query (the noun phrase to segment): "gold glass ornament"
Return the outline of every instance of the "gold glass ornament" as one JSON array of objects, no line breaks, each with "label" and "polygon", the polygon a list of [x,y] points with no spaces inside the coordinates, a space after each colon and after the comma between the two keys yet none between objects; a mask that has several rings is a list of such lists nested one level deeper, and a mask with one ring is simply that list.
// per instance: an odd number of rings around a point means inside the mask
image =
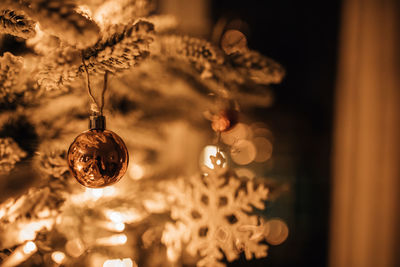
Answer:
[{"label": "gold glass ornament", "polygon": [[104,129],[105,124],[105,120],[103,116],[91,116],[90,125],[90,130],[84,132],[77,136],[71,145],[68,151],[67,159],[70,171],[80,184],[92,188],[97,188],[107,186],[118,182],[123,176],[127,170],[129,158],[128,151],[123,141],[118,135],[111,131]]}]

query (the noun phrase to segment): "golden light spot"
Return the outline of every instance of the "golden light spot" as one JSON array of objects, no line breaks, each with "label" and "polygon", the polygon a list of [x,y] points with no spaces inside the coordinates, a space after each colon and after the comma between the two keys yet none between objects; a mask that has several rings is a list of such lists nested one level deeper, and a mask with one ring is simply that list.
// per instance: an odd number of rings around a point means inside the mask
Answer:
[{"label": "golden light spot", "polygon": [[64,253],[60,251],[56,251],[52,253],[51,257],[54,262],[58,264],[62,264],[65,259],[65,257],[66,257]]},{"label": "golden light spot", "polygon": [[38,249],[37,248],[37,247],[35,243],[31,241],[30,241],[26,243],[23,248],[23,252],[26,254],[30,254]]},{"label": "golden light spot", "polygon": [[278,245],[282,243],[287,239],[289,232],[289,231],[288,227],[285,222],[279,219],[271,219],[265,223],[264,233],[266,241],[270,244],[273,245]]},{"label": "golden light spot", "polygon": [[242,139],[238,141],[232,146],[231,151],[231,157],[234,162],[240,165],[245,165],[250,163],[255,160],[256,154],[256,148],[252,142],[251,141]]},{"label": "golden light spot", "polygon": [[255,159],[256,162],[264,162],[270,159],[272,155],[273,147],[272,143],[270,141],[263,137],[257,137],[252,140],[254,144],[256,147],[257,153]]},{"label": "golden light spot", "polygon": [[126,243],[127,241],[127,236],[124,234],[116,234],[118,235],[114,235],[107,237],[100,238],[96,240],[96,243],[99,245],[107,245],[111,246],[122,245]]},{"label": "golden light spot", "polygon": [[237,123],[233,128],[228,131],[224,132],[221,133],[221,138],[224,143],[230,145],[232,145],[239,140],[249,138],[247,137],[251,136],[251,131],[249,127],[246,124],[242,123]]},{"label": "golden light spot", "polygon": [[134,180],[139,180],[143,178],[144,174],[144,168],[139,165],[134,163],[130,166],[129,171],[129,176]]},{"label": "golden light spot", "polygon": [[73,257],[77,258],[77,257],[81,256],[84,252],[85,251],[84,246],[81,240],[79,239],[72,239],[74,240],[70,240],[66,243],[65,248],[66,252]]}]

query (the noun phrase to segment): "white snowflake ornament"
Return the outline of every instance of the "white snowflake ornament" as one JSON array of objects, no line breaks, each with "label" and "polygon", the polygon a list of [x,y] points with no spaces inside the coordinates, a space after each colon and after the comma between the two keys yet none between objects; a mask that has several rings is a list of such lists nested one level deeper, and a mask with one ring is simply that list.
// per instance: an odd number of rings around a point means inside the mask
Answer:
[{"label": "white snowflake ornament", "polygon": [[186,251],[193,256],[198,254],[202,257],[197,263],[197,267],[208,266],[226,266],[220,261],[225,256],[228,261],[232,261],[238,258],[243,251],[247,259],[266,257],[267,253],[267,245],[259,243],[264,239],[263,226],[257,216],[250,214],[254,208],[264,209],[264,202],[267,198],[268,189],[261,185],[256,188],[253,181],[242,182],[236,176],[229,172],[224,175],[216,175],[217,171],[199,177],[193,177],[188,185],[182,180],[170,188],[170,192],[174,197],[174,204],[171,209],[171,216],[176,221],[176,225],[168,224],[163,234],[162,241],[167,247],[167,254],[174,255],[169,260],[176,260],[182,249],[182,244],[186,244]]}]

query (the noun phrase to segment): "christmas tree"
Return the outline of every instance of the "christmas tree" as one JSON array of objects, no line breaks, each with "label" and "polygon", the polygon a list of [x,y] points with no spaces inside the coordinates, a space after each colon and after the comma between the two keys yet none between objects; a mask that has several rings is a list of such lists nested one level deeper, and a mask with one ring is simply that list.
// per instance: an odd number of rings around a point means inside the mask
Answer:
[{"label": "christmas tree", "polygon": [[[243,256],[247,259],[266,257],[268,245],[278,245],[286,239],[289,230],[282,220],[265,218],[265,202],[270,196],[264,177],[257,177],[252,164],[259,168],[272,156],[271,133],[266,126],[251,120],[243,111],[256,107],[266,107],[271,104],[270,84],[279,83],[285,74],[283,68],[273,60],[247,48],[243,34],[234,30],[225,31],[220,43],[211,43],[204,39],[182,35],[176,29],[180,22],[170,15],[159,14],[153,1],[141,0],[3,0],[0,4],[0,26],[2,55],[0,59],[0,203],[0,263],[4,266],[222,266]],[[67,162],[68,148],[76,136],[87,129],[89,115],[103,115],[103,104],[108,127],[124,140],[130,157],[125,176],[118,182],[106,187],[85,188],[74,179]]]}]

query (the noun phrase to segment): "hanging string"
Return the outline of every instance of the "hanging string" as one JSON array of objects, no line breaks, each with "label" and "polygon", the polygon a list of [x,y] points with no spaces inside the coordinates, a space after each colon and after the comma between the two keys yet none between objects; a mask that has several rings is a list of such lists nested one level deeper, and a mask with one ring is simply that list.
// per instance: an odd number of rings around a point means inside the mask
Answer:
[{"label": "hanging string", "polygon": [[103,116],[104,101],[105,93],[107,89],[108,75],[108,71],[105,72],[104,78],[103,89],[101,93],[101,98],[100,107],[99,105],[94,97],[92,93],[89,74],[88,68],[85,62],[84,56],[82,51],[82,61],[84,68],[87,80],[87,91],[90,98],[92,102],[91,109],[92,113],[98,113]]},{"label": "hanging string", "polygon": [[104,99],[105,93],[107,89],[108,73],[108,71],[105,71],[104,79],[103,88],[101,95],[101,100],[100,113],[103,114],[104,103]]}]

